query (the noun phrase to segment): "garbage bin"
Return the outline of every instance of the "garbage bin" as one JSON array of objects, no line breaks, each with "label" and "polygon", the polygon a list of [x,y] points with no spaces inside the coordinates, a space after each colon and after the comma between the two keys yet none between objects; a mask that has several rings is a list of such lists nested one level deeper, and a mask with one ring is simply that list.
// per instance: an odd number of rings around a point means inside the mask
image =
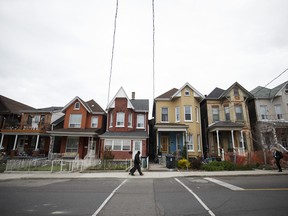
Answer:
[{"label": "garbage bin", "polygon": [[174,169],[175,167],[175,156],[171,155],[166,155],[166,167],[170,169]]},{"label": "garbage bin", "polygon": [[141,160],[142,168],[146,169],[147,167],[147,157],[143,157],[142,155]]}]

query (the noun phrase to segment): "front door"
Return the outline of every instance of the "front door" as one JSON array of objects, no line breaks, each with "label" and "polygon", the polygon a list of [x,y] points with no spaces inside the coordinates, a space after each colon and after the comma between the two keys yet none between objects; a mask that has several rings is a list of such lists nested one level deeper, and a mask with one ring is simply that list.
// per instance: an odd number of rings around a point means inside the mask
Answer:
[{"label": "front door", "polygon": [[142,141],[140,140],[137,141],[136,139],[133,143],[133,153],[132,157],[134,157],[131,159],[134,159],[135,156],[138,151],[140,151],[140,155],[142,155]]},{"label": "front door", "polygon": [[168,154],[169,152],[168,146],[169,147],[168,145],[169,141],[169,137],[167,136],[161,136],[161,144],[160,142],[161,146],[160,147],[162,154]]},{"label": "front door", "polygon": [[93,139],[89,139],[88,144],[88,149],[87,153],[88,157],[91,157],[89,158],[94,157],[95,157],[96,145],[96,141],[93,141]]}]

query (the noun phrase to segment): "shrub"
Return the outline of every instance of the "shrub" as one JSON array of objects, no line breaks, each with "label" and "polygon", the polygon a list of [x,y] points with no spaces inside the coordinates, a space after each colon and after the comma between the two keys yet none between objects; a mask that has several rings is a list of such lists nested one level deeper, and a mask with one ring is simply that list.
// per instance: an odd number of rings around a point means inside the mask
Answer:
[{"label": "shrub", "polygon": [[182,169],[186,169],[188,167],[189,168],[191,164],[190,163],[188,160],[183,158],[184,159],[180,159],[178,162],[178,167]]},{"label": "shrub", "polygon": [[211,162],[203,165],[202,168],[207,171],[214,171],[231,170],[235,170],[235,166],[231,162],[227,161],[213,161]]}]

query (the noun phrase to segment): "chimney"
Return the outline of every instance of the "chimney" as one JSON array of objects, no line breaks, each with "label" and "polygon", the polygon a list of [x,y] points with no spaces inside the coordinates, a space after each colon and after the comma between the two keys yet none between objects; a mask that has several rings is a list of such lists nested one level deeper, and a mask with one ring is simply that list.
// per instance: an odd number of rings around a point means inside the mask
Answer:
[{"label": "chimney", "polygon": [[132,92],[132,100],[136,99],[135,98],[135,92]]}]

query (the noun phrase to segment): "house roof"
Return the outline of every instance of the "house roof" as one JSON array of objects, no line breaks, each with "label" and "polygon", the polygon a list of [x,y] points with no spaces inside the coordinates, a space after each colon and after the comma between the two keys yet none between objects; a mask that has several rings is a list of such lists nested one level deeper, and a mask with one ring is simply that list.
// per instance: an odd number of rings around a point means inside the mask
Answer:
[{"label": "house roof", "polygon": [[108,110],[115,107],[115,102],[116,98],[126,98],[128,102],[127,107],[132,109],[136,111],[140,111],[149,112],[149,100],[147,99],[132,99],[130,100],[123,88],[124,87],[121,87],[113,98],[108,105],[106,109],[107,110]]},{"label": "house roof", "polygon": [[254,89],[250,92],[255,98],[270,99],[271,99],[277,96],[283,88],[284,88],[288,85],[288,81],[285,82],[271,89],[264,87],[259,86]]},{"label": "house roof", "polygon": [[227,131],[225,130],[231,131],[232,129],[235,130],[239,130],[243,128],[244,126],[244,124],[242,123],[227,121],[218,121],[213,123],[208,126],[209,131],[213,131],[217,129],[218,130],[223,130]]},{"label": "house roof", "polygon": [[131,138],[138,139],[136,138],[140,139],[138,138],[144,139],[149,138],[148,133],[145,131],[138,131],[122,132],[112,132],[108,131],[103,134],[98,136],[101,138]]},{"label": "house roof", "polygon": [[52,131],[47,131],[47,133],[52,135],[55,136],[84,136],[82,137],[97,136],[101,131],[101,129],[89,128],[90,129],[73,128],[59,128],[61,129],[56,129]]},{"label": "house roof", "polygon": [[3,114],[10,114],[8,113],[20,114],[21,112],[21,110],[36,110],[36,109],[32,107],[14,100],[11,99],[4,96],[0,95],[0,113]]},{"label": "house roof", "polygon": [[197,90],[191,85],[187,82],[179,89],[175,88],[173,88],[170,90],[157,97],[155,100],[171,100],[175,98],[180,96],[180,92],[185,88],[188,87],[193,90],[194,94],[194,98],[195,97],[202,99],[205,97]]},{"label": "house roof", "polygon": [[220,99],[228,95],[232,89],[236,86],[239,88],[250,97],[252,97],[254,96],[241,85],[237,82],[236,82],[230,86],[227,90],[224,90],[220,88],[216,87],[206,98],[207,99]]},{"label": "house roof", "polygon": [[88,112],[94,114],[105,114],[105,111],[92,99],[86,102],[81,99],[81,98],[77,96],[69,102],[62,110],[62,112],[65,112],[66,109],[77,100],[84,106],[87,111]]}]

